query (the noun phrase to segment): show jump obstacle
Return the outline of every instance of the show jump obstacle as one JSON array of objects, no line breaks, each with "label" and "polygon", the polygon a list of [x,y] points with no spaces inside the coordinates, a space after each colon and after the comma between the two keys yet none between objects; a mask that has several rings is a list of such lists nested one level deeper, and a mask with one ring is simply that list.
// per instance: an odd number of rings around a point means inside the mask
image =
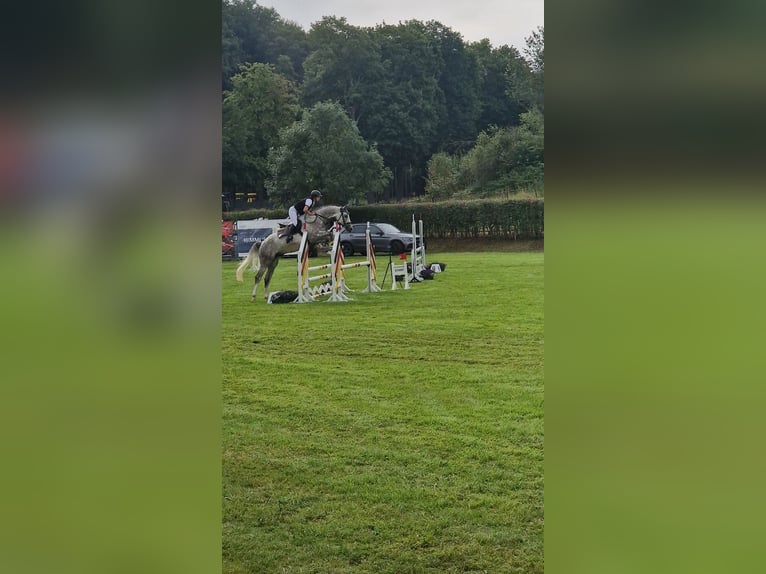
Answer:
[{"label": "show jump obstacle", "polygon": [[[381,288],[377,284],[377,268],[374,249],[370,233],[370,225],[368,221],[366,232],[366,260],[361,262],[346,264],[340,244],[340,225],[336,224],[333,234],[333,240],[330,263],[309,267],[309,247],[305,230],[302,236],[299,250],[297,252],[298,296],[294,302],[299,303],[313,302],[319,296],[330,295],[327,302],[343,302],[352,300],[346,295],[351,291],[345,283],[345,271],[354,268],[367,267],[367,287],[361,292],[380,292]],[[416,222],[414,214],[412,220],[412,231],[411,266],[409,270],[405,254],[400,264],[392,264],[392,281],[391,290],[397,290],[397,277],[402,278],[405,290],[410,288],[410,282],[423,281],[420,272],[427,268],[422,218]],[[311,288],[310,283],[330,279],[330,284],[324,283]],[[328,271],[318,275],[311,276],[309,272]],[[418,236],[422,239],[418,247],[417,240]]]},{"label": "show jump obstacle", "polygon": [[[302,236],[300,247],[297,253],[298,279],[298,296],[294,302],[303,303],[314,301],[317,296],[331,294],[327,302],[343,302],[351,300],[346,294],[350,291],[345,282],[345,270],[355,268],[367,267],[367,286],[362,292],[377,292],[381,291],[376,282],[377,269],[374,250],[370,235],[369,223],[368,221],[366,233],[366,260],[361,262],[345,264],[344,256],[340,245],[340,227],[337,223],[333,234],[333,240],[330,263],[314,266],[309,266],[309,246],[305,230]],[[322,286],[311,288],[309,284],[313,281],[319,281],[324,279],[331,279],[330,290]],[[328,270],[330,272],[310,277],[309,272]]]},{"label": "show jump obstacle", "polygon": [[[409,281],[423,281],[419,271],[426,269],[426,265],[425,242],[423,228],[423,223],[422,219],[418,219],[418,227],[416,230],[416,223],[414,213],[412,219],[412,234],[413,236],[411,258],[411,272],[409,276]],[[418,230],[421,241],[420,247],[417,244]]]},{"label": "show jump obstacle", "polygon": [[[417,282],[423,280],[420,273],[423,269],[426,269],[424,236],[423,231],[423,220],[419,219],[416,226],[415,217],[413,213],[412,224],[412,234],[411,265],[406,262],[406,254],[401,254],[399,263],[391,262],[392,279],[391,290],[397,290],[397,282],[403,283],[403,289],[408,290],[411,282]],[[417,239],[418,235],[421,239],[420,247],[417,244]]]}]

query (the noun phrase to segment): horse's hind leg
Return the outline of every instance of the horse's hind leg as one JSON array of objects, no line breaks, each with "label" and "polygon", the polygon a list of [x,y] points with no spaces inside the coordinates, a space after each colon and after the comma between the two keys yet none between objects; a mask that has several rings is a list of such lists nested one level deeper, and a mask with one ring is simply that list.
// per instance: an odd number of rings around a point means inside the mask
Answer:
[{"label": "horse's hind leg", "polygon": [[265,298],[268,299],[269,291],[269,285],[274,271],[279,261],[280,260],[276,259],[269,265],[264,281],[264,286]]},{"label": "horse's hind leg", "polygon": [[252,297],[252,301],[256,299],[258,285],[262,277],[266,271],[267,268],[261,267],[256,274],[254,281],[254,285],[251,297]]}]

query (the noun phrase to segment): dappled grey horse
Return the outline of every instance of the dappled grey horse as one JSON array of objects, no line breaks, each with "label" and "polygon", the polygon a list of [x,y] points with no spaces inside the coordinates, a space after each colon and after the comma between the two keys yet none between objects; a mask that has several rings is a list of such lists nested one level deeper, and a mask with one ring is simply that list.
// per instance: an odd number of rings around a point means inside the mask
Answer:
[{"label": "dappled grey horse", "polygon": [[[292,235],[291,241],[287,241],[289,234],[282,236],[282,230],[270,234],[265,240],[254,242],[249,251],[247,256],[236,269],[236,276],[238,281],[243,281],[243,274],[248,265],[253,264],[256,274],[251,298],[255,300],[259,282],[265,273],[264,285],[265,297],[269,295],[268,289],[271,278],[281,256],[299,249],[301,240],[301,234]],[[341,224],[347,231],[351,231],[351,221],[346,206],[338,206],[326,205],[315,210],[316,216],[306,215],[306,225],[307,241],[311,245],[325,241],[332,236],[332,230],[336,222]]]}]

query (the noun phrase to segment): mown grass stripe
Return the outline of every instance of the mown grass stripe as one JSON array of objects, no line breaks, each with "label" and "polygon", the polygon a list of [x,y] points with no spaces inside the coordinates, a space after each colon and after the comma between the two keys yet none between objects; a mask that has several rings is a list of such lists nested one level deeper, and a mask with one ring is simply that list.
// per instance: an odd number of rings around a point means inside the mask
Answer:
[{"label": "mown grass stripe", "polygon": [[[544,424],[543,361],[543,255],[538,253],[448,253],[435,258],[448,264],[445,272],[408,290],[375,294],[353,293],[354,302],[337,304],[271,305],[250,302],[251,283],[239,284],[234,280],[234,263],[223,264],[223,486],[223,572],[542,572]],[[283,260],[275,273],[272,289],[295,289],[295,261]],[[350,287],[362,289],[365,275],[348,273]],[[379,259],[379,277],[385,273],[385,259]]]}]

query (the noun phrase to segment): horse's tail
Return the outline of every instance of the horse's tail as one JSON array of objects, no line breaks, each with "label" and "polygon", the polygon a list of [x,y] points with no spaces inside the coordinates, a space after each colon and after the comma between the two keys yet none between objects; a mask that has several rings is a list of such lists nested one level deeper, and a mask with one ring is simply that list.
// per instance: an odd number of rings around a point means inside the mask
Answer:
[{"label": "horse's tail", "polygon": [[259,261],[258,256],[261,242],[256,240],[252,245],[246,257],[236,269],[236,277],[239,282],[242,282],[245,269],[252,264],[256,270],[259,268]]}]

